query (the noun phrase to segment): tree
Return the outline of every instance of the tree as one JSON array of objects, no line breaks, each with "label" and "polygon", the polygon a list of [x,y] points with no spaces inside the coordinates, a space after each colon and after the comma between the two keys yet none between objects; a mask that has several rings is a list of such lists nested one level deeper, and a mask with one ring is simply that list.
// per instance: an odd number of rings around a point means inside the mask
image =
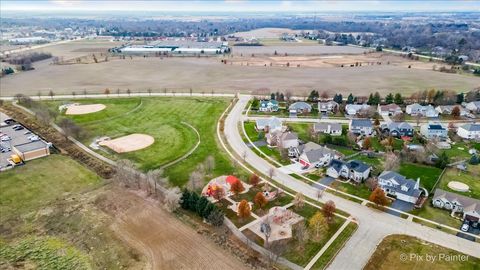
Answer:
[{"label": "tree", "polygon": [[380,127],[380,122],[378,117],[376,117],[374,121],[374,125],[378,127],[379,125]]},{"label": "tree", "polygon": [[202,186],[204,178],[204,174],[199,170],[197,169],[191,173],[189,177],[189,181],[187,183],[187,188],[193,191],[197,190],[198,189]]},{"label": "tree", "polygon": [[[147,189],[147,193],[157,195],[158,186],[165,187],[168,185],[168,178],[164,177],[163,176],[163,172],[164,173],[162,169],[156,169],[154,170],[149,170],[146,174]],[[151,185],[153,185],[153,191],[149,190]]]},{"label": "tree", "polygon": [[108,96],[106,97],[108,97],[110,93],[110,89],[108,88],[107,87],[104,91],[104,94]]},{"label": "tree", "polygon": [[454,119],[459,119],[460,117],[460,110],[459,106],[456,106],[452,109],[451,114]]},{"label": "tree", "polygon": [[256,186],[260,181],[260,180],[259,176],[255,174],[251,174],[249,180],[249,181],[251,185]]},{"label": "tree", "polygon": [[165,195],[164,202],[164,206],[169,212],[173,212],[179,208],[180,206],[181,199],[182,195],[179,188],[178,187],[174,187],[169,189],[168,189]]},{"label": "tree", "polygon": [[457,93],[457,98],[456,103],[459,104],[463,103],[464,101],[464,95],[463,93],[459,93],[458,95]]},{"label": "tree", "polygon": [[327,91],[323,91],[321,95],[320,96],[322,100],[327,100],[329,97],[329,95]]},{"label": "tree", "polygon": [[295,209],[299,209],[303,208],[304,204],[305,204],[304,200],[304,196],[303,193],[299,192],[298,191],[295,195],[293,202]]},{"label": "tree", "polygon": [[216,209],[212,211],[211,211],[209,215],[207,217],[207,222],[208,222],[212,225],[218,227],[222,225],[224,220],[224,214],[220,209]]},{"label": "tree", "polygon": [[82,128],[76,124],[73,120],[66,118],[64,118],[60,120],[59,124],[58,124],[60,128],[62,128],[65,139],[68,139],[69,136],[77,138],[79,138],[82,132]]},{"label": "tree", "polygon": [[211,155],[210,155],[206,158],[205,163],[205,168],[208,174],[210,175],[212,174],[214,169],[215,169],[215,158]]},{"label": "tree", "polygon": [[288,90],[285,92],[285,98],[287,101],[291,101],[290,100],[292,96],[292,92]]},{"label": "tree", "polygon": [[309,223],[309,227],[316,241],[320,241],[326,233],[328,229],[328,224],[325,218],[321,212],[318,211],[310,218]]},{"label": "tree", "polygon": [[399,168],[400,164],[400,158],[396,155],[393,153],[391,153],[386,155],[384,165],[384,170],[395,170]]},{"label": "tree", "polygon": [[218,185],[216,189],[212,191],[212,196],[216,201],[220,200],[225,197],[226,193],[224,189],[225,188],[223,188],[219,186]]},{"label": "tree", "polygon": [[367,187],[368,187],[370,191],[373,191],[378,185],[378,181],[374,178],[368,178],[365,183]]},{"label": "tree", "polygon": [[259,208],[263,209],[263,208],[268,202],[266,198],[265,197],[262,192],[258,192],[255,196],[254,198],[254,202]]},{"label": "tree", "polygon": [[402,97],[401,93],[396,93],[394,98],[394,102],[395,104],[400,105],[404,103],[403,97]]},{"label": "tree", "polygon": [[394,98],[392,93],[389,93],[385,98],[385,103],[390,104],[392,104],[394,102]]},{"label": "tree", "polygon": [[474,154],[475,155],[472,155],[469,161],[470,164],[473,165],[478,165],[480,163],[480,159],[479,159],[478,155]]},{"label": "tree", "polygon": [[323,216],[326,217],[329,223],[332,221],[336,211],[336,206],[334,202],[330,200],[324,204],[324,205],[322,209]]},{"label": "tree", "polygon": [[354,102],[354,97],[351,92],[347,98],[347,99],[346,103],[349,104],[353,104]]},{"label": "tree", "polygon": [[369,150],[372,146],[371,140],[370,137],[366,137],[363,142],[362,144],[362,148],[366,150]]},{"label": "tree", "polygon": [[197,201],[196,205],[195,206],[195,211],[199,216],[204,217],[203,212],[204,214],[204,210],[207,206],[210,203],[206,197],[200,196],[200,197]]},{"label": "tree", "polygon": [[49,96],[50,96],[52,100],[53,98],[55,95],[55,94],[51,89],[49,92]]},{"label": "tree", "polygon": [[129,160],[118,160],[115,169],[114,179],[118,182],[121,183],[128,187],[130,186],[132,182],[135,182],[135,176],[136,176],[134,172],[135,171],[135,167],[133,162]]},{"label": "tree", "polygon": [[126,92],[128,95],[129,97],[131,94],[131,90],[128,88]]},{"label": "tree", "polygon": [[274,175],[275,177],[275,169],[274,168],[270,168],[268,172],[269,178],[271,181],[273,178]]},{"label": "tree", "polygon": [[250,217],[251,213],[251,211],[250,206],[246,200],[243,200],[239,203],[238,208],[238,216],[242,219],[244,219]]},{"label": "tree", "polygon": [[443,169],[449,164],[449,158],[446,153],[447,152],[443,151],[438,158],[435,163],[435,167],[437,167]]},{"label": "tree", "polygon": [[275,93],[271,93],[270,98],[271,100],[275,100],[276,98],[275,97]]},{"label": "tree", "polygon": [[307,228],[304,221],[302,221],[295,225],[295,226],[293,230],[293,237],[297,240],[298,244],[298,248],[302,251],[304,250],[306,242],[308,241],[309,236]]},{"label": "tree", "polygon": [[389,202],[389,201],[384,192],[380,187],[376,187],[369,197],[369,200],[374,203],[378,206],[386,206]]},{"label": "tree", "polygon": [[343,100],[343,98],[342,94],[335,94],[333,100],[339,104],[342,104]]},{"label": "tree", "polygon": [[235,195],[240,193],[244,191],[245,189],[241,181],[240,180],[236,180],[231,184],[230,191]]}]

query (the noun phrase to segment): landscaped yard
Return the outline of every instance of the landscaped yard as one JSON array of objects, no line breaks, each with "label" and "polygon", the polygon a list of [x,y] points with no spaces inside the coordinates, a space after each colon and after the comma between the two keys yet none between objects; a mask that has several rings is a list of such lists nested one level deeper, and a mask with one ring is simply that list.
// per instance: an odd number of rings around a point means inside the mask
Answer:
[{"label": "landscaped yard", "polygon": [[299,138],[299,139],[305,142],[307,142],[311,140],[310,135],[310,129],[312,126],[312,124],[308,123],[288,123],[287,125],[291,131],[296,132]]},{"label": "landscaped yard", "polygon": [[278,148],[271,148],[265,145],[264,146],[260,146],[258,147],[263,153],[277,161],[284,165],[288,165],[292,163],[291,162],[290,159],[286,158],[287,159],[282,158]]},{"label": "landscaped yard", "polygon": [[[365,184],[361,184],[355,185],[348,183],[343,183],[339,181],[335,181],[330,185],[331,187],[333,183],[336,183],[337,187],[335,188],[339,191],[340,191],[366,199],[370,196],[371,192]],[[334,194],[335,194],[335,191],[328,191]]]},{"label": "landscaped yard", "polygon": [[[94,138],[105,136],[114,138],[135,133],[142,133],[154,137],[155,142],[147,148],[127,153],[118,154],[111,152],[97,151],[101,154],[114,159],[130,159],[143,171],[155,169],[186,154],[197,142],[197,136],[194,130],[181,122],[184,121],[196,128],[200,134],[201,144],[188,158],[166,169],[165,173],[173,184],[180,186],[187,182],[189,174],[193,171],[198,164],[202,162],[210,155],[214,157],[216,166],[214,172],[214,176],[232,173],[233,169],[226,155],[218,148],[216,140],[216,124],[219,117],[228,105],[228,100],[217,98],[160,97],[147,99],[135,98],[93,99],[74,101],[79,103],[90,104],[101,103],[107,106],[105,110],[95,113],[78,116],[61,116],[71,118],[84,128],[87,132],[87,136],[81,141],[88,146]],[[63,102],[47,102],[55,108]]]},{"label": "landscaped yard", "polygon": [[[465,196],[473,198],[480,199],[480,165],[467,165],[468,171],[466,172],[462,172],[455,168],[451,168],[447,169],[437,187],[438,188],[451,192],[457,193]],[[464,183],[468,185],[470,189],[470,192],[458,192],[453,190],[448,187],[448,183],[451,181],[456,181]]]},{"label": "landscaped yard", "polygon": [[452,144],[450,149],[443,150],[451,160],[451,161],[464,160],[469,160],[471,156],[468,152],[472,147],[467,143],[462,142],[458,142],[454,144]]},{"label": "landscaped yard", "polygon": [[435,167],[411,163],[402,163],[399,169],[398,173],[408,178],[415,180],[420,177],[420,186],[425,187],[429,193],[436,182],[442,171],[443,170]]},{"label": "landscaped yard", "polygon": [[[462,222],[461,221],[450,216],[450,211],[438,208],[433,207],[431,204],[431,199],[428,199],[424,204],[422,208],[420,209],[413,209],[410,213],[436,222],[456,228],[460,226]],[[420,220],[419,223],[423,223]]]},{"label": "landscaped yard", "polygon": [[[480,264],[480,259],[468,256],[466,260],[448,260],[447,256],[451,258],[456,255],[464,255],[456,251],[423,241],[414,237],[403,235],[392,235],[386,237],[379,245],[367,264],[364,269],[366,270],[389,269],[429,269],[462,270],[477,269]],[[437,257],[435,261],[428,261],[424,258],[428,255]],[[418,257],[409,257],[413,255],[423,256],[423,260],[418,259]]]},{"label": "landscaped yard", "polygon": [[[372,148],[376,151],[386,152],[386,148],[380,142],[378,137],[371,137],[371,140]],[[404,142],[404,141],[400,139],[394,138],[394,144],[393,146],[394,150],[401,150],[403,146]]]},{"label": "landscaped yard", "polygon": [[259,134],[256,129],[255,126],[255,122],[244,122],[245,131],[249,139],[253,142],[257,141],[262,138],[263,138],[263,134]]}]

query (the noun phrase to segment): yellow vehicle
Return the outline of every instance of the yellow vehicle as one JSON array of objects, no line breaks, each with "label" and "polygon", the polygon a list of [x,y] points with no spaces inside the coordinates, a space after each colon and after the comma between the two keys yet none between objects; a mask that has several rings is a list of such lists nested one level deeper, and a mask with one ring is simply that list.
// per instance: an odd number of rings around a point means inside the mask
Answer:
[{"label": "yellow vehicle", "polygon": [[17,155],[11,155],[11,161],[16,164],[18,164],[22,163],[22,162],[21,158]]}]

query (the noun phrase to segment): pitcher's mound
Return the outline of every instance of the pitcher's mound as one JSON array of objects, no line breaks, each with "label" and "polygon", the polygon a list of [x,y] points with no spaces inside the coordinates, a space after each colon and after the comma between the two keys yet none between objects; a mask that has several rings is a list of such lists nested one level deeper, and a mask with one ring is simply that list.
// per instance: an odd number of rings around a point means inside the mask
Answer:
[{"label": "pitcher's mound", "polygon": [[142,149],[147,147],[154,143],[154,138],[151,136],[143,134],[131,134],[126,136],[125,136],[114,139],[110,139],[99,142],[99,146],[100,145],[108,147],[117,153],[121,153],[134,151]]},{"label": "pitcher's mound", "polygon": [[66,113],[68,115],[76,115],[87,114],[97,112],[102,110],[106,108],[107,107],[103,104],[90,104],[86,105],[74,105],[68,106]]}]

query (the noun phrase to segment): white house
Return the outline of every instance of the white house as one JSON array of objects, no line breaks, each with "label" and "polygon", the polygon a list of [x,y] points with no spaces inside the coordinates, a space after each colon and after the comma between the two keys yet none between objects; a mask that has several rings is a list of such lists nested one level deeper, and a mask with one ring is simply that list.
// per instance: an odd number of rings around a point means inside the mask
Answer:
[{"label": "white house", "polygon": [[448,138],[448,130],[439,123],[429,123],[421,126],[420,131],[421,134],[425,137],[429,139],[437,138],[440,139],[444,139]]},{"label": "white house", "polygon": [[342,177],[346,179],[350,179],[358,183],[360,183],[368,178],[371,170],[371,166],[365,164],[365,163],[355,160],[345,162],[340,160],[335,159],[331,161],[331,162],[326,172],[327,175],[333,178],[337,178]]},{"label": "white house", "polygon": [[423,191],[428,195],[427,191],[420,188],[420,180],[419,178],[415,181],[411,179],[408,179],[404,176],[392,171],[383,171],[378,177],[378,186],[388,195],[402,201],[409,202],[415,204],[418,200]]},{"label": "white house", "polygon": [[265,137],[268,144],[272,146],[277,146],[281,148],[286,148],[299,147],[298,136],[296,133],[292,132],[282,132],[277,130],[277,131],[267,133]]},{"label": "white house", "polygon": [[258,110],[258,111],[265,112],[275,112],[279,110],[278,103],[276,100],[261,100],[260,103]]},{"label": "white house", "polygon": [[299,162],[304,166],[325,166],[329,164],[331,160],[340,158],[340,154],[334,150],[328,148],[317,144],[312,142],[307,143],[298,147],[298,148],[301,153],[299,157]]},{"label": "white house", "polygon": [[462,107],[463,106],[457,105],[439,105],[441,106],[437,106],[435,109],[439,114],[446,115],[450,115],[455,107],[458,107],[460,111],[460,116],[466,116],[468,113],[469,112]]},{"label": "white house", "polygon": [[387,116],[391,116],[403,113],[402,109],[396,104],[388,104],[386,105],[378,105],[378,112],[380,115]]},{"label": "white house", "polygon": [[322,113],[334,112],[339,109],[339,105],[337,102],[333,101],[328,101],[326,102],[318,102],[318,111]]},{"label": "white house", "polygon": [[295,111],[295,112],[300,114],[301,113],[307,113],[311,112],[312,108],[313,107],[309,104],[305,102],[301,101],[293,103],[289,106],[289,110],[290,112]]},{"label": "white house", "polygon": [[271,117],[269,118],[261,118],[256,120],[256,127],[257,131],[264,131],[273,132],[279,130],[277,131],[282,131],[283,128],[282,121],[276,117]]},{"label": "white house", "polygon": [[414,104],[408,105],[407,105],[406,109],[406,113],[413,116],[417,116],[418,115],[431,118],[436,117],[438,117],[439,112],[431,105],[427,105],[423,106],[417,103]]},{"label": "white house", "polygon": [[458,194],[445,191],[441,189],[436,189],[432,201],[434,207],[442,208],[456,213],[463,213],[463,219],[465,220],[478,222],[480,219],[480,200],[475,199],[464,196]]},{"label": "white house", "polygon": [[361,111],[366,110],[368,110],[370,107],[370,105],[366,104],[347,104],[345,108],[346,113],[349,115],[355,115]]},{"label": "white house", "polygon": [[475,112],[480,112],[480,101],[473,101],[475,102],[470,102],[465,105],[465,108],[470,111]]},{"label": "white house", "polygon": [[350,122],[349,126],[349,130],[353,133],[359,135],[365,135],[369,136],[372,135],[373,131],[373,127],[372,123],[370,119],[352,119]]},{"label": "white house", "polygon": [[333,136],[338,136],[342,135],[342,125],[338,123],[327,123],[323,122],[321,123],[315,123],[314,126],[314,132],[317,133],[322,133],[329,134]]},{"label": "white house", "polygon": [[480,139],[480,124],[472,124],[468,123],[470,124],[465,124],[459,127],[457,131],[457,135],[465,139]]}]

